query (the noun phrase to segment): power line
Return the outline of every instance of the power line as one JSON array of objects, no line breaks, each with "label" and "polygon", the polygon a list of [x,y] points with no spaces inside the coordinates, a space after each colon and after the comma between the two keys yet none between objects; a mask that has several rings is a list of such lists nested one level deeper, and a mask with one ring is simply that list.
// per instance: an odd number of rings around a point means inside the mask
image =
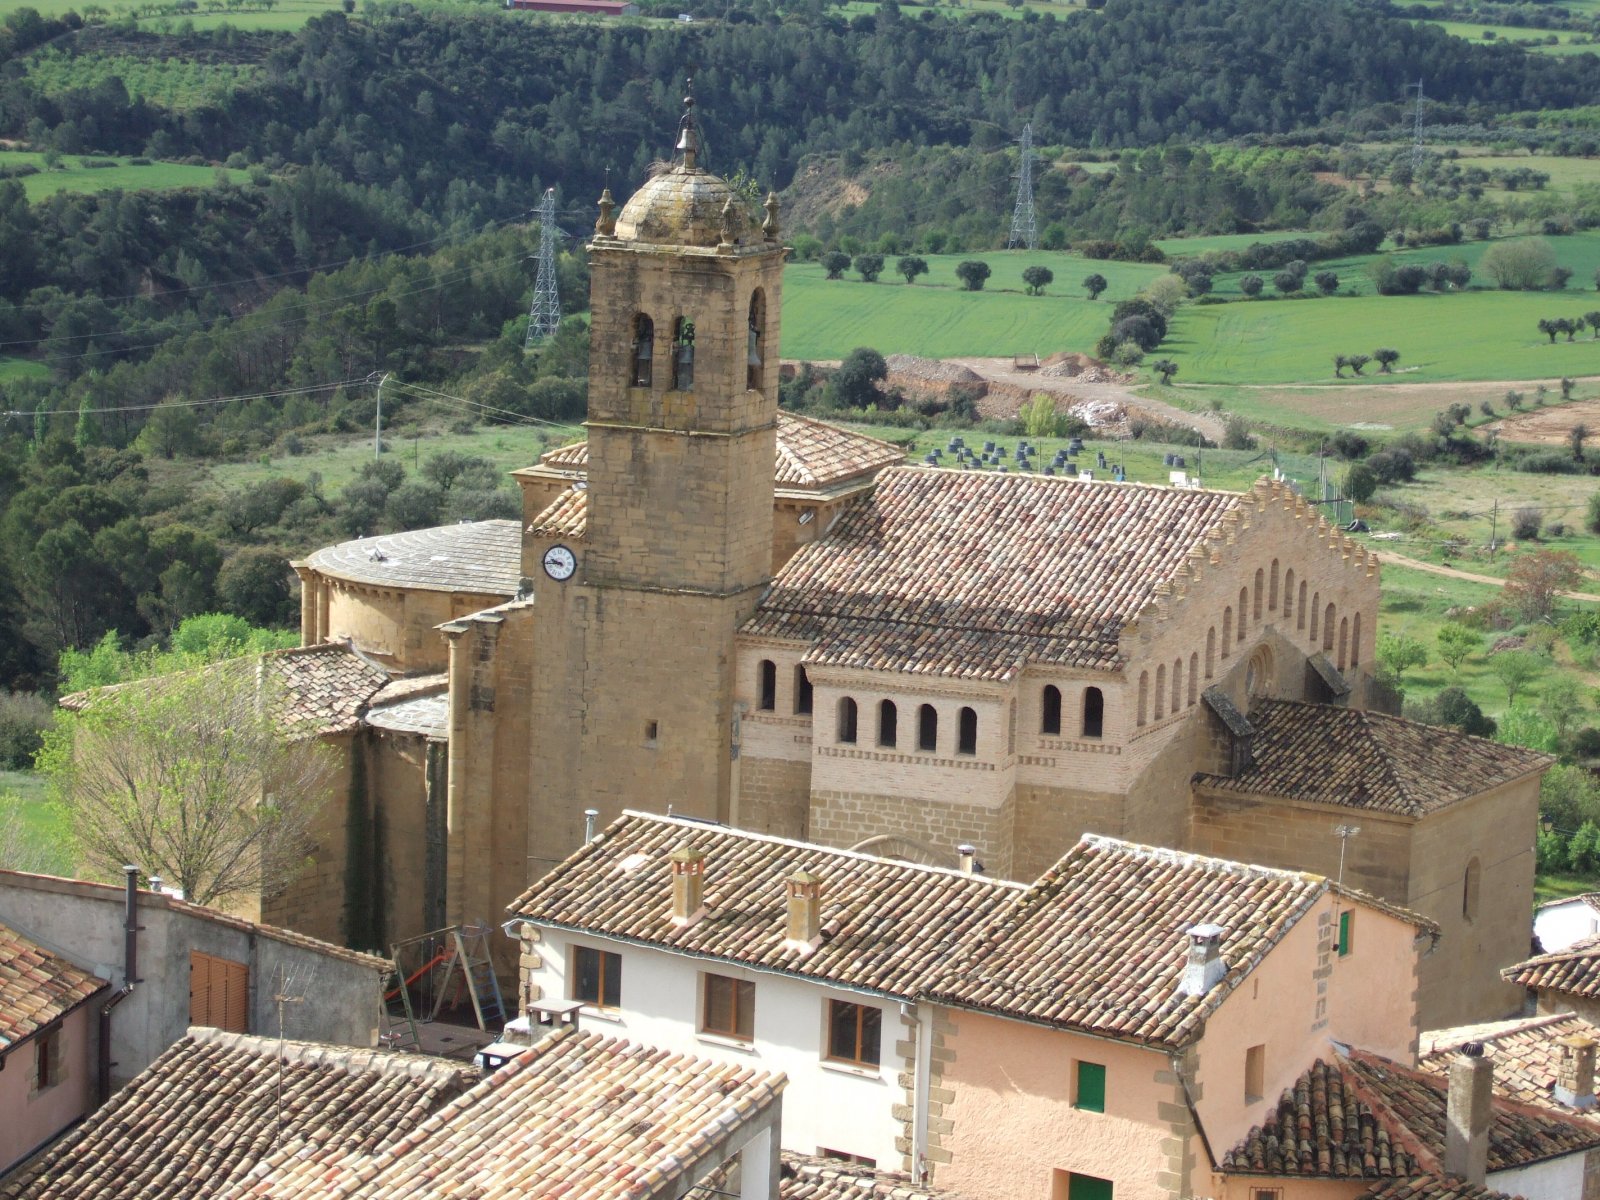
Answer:
[{"label": "power line", "polygon": [[270,391],[183,401],[163,401],[152,404],[138,404],[98,408],[68,408],[49,410],[0,410],[0,417],[24,417],[91,414],[108,414],[149,411],[161,408],[193,408],[262,399],[275,399],[332,390],[342,387],[360,385],[370,381],[366,378],[353,378],[331,382]]}]

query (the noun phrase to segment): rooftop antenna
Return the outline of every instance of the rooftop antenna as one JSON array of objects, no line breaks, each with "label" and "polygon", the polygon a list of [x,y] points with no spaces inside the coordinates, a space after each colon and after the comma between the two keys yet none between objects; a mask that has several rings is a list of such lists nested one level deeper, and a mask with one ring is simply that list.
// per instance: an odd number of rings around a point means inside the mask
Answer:
[{"label": "rooftop antenna", "polygon": [[1348,842],[1360,832],[1360,826],[1345,824],[1338,824],[1333,832],[1341,841],[1338,878],[1338,883],[1342,884],[1346,853]]},{"label": "rooftop antenna", "polygon": [[273,1144],[277,1146],[282,1127],[282,1100],[286,1052],[286,1006],[304,1003],[304,992],[291,990],[297,982],[294,975],[286,973],[280,967],[278,988],[274,995],[277,1011],[279,1038],[274,1137]]},{"label": "rooftop antenna", "polygon": [[1417,93],[1416,105],[1414,117],[1414,127],[1411,165],[1414,177],[1421,170],[1424,144],[1423,139],[1422,106],[1424,96],[1423,89],[1423,82],[1420,77],[1416,85],[1408,85],[1407,90],[1414,86]]},{"label": "rooftop antenna", "polygon": [[536,283],[524,349],[530,349],[554,336],[560,324],[561,319],[555,249],[560,232],[556,224],[554,188],[547,188],[540,207],[540,239],[538,251]]},{"label": "rooftop antenna", "polygon": [[1024,126],[1021,138],[1021,146],[1018,191],[1007,245],[1007,249],[1023,247],[1031,251],[1037,249],[1037,236],[1033,194],[1032,171],[1033,156],[1031,122]]}]

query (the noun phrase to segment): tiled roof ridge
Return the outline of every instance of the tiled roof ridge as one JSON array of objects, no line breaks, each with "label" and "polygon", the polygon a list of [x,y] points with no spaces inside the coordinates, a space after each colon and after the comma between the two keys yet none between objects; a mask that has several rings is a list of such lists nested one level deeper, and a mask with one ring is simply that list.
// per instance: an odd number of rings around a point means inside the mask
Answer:
[{"label": "tiled roof ridge", "polygon": [[187,1036],[198,1045],[211,1045],[225,1051],[278,1060],[286,1064],[335,1069],[352,1074],[377,1074],[387,1077],[408,1077],[442,1085],[463,1084],[469,1086],[479,1078],[479,1073],[467,1064],[426,1054],[404,1053],[329,1043],[289,1040],[229,1031],[205,1026],[189,1026]]},{"label": "tiled roof ridge", "polygon": [[619,827],[626,818],[659,824],[668,824],[687,830],[712,831],[719,835],[860,861],[866,861],[912,872],[956,877],[1022,893],[1032,888],[1030,883],[964,872],[959,869],[886,858],[851,849],[826,846],[797,839],[680,816],[625,809],[620,816],[604,829],[593,842],[589,843],[570,856],[575,859]]},{"label": "tiled roof ridge", "polygon": [[1600,957],[1600,932],[1589,936],[1563,949],[1534,956],[1502,969],[1500,975],[1510,982],[1531,968],[1568,962],[1573,962]]},{"label": "tiled roof ridge", "polygon": [[[1340,1063],[1337,1068],[1342,1079],[1357,1097],[1371,1109],[1377,1119],[1388,1128],[1392,1143],[1398,1143],[1413,1160],[1430,1174],[1443,1175],[1443,1167],[1438,1157],[1409,1125],[1359,1071],[1345,1070]],[[1382,1056],[1334,1044],[1335,1058],[1368,1062],[1382,1069],[1397,1069],[1400,1065]],[[1432,1087],[1437,1081],[1418,1071],[1413,1078]]]},{"label": "tiled roof ridge", "polygon": [[1333,885],[1333,881],[1320,874],[1245,862],[1168,847],[1130,841],[1110,835],[1087,832],[1081,835],[1079,844],[1123,852],[1133,857],[1177,865],[1191,865],[1205,869],[1214,869],[1250,878],[1279,878],[1313,884]]},{"label": "tiled roof ridge", "polygon": [[[1573,1020],[1578,1014],[1571,1012],[1539,1014],[1495,1023],[1491,1030],[1484,1024],[1445,1028],[1422,1032],[1420,1040],[1425,1043],[1431,1041],[1434,1048],[1418,1056],[1423,1060],[1445,1055],[1469,1042],[1494,1043],[1504,1039]],[[1459,1028],[1472,1031],[1459,1037],[1449,1037]]]}]

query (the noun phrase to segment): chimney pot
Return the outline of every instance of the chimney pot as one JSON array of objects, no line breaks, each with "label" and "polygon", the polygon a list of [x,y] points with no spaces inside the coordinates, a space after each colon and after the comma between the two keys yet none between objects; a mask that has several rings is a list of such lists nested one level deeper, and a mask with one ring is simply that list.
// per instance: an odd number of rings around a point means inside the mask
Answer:
[{"label": "chimney pot", "polygon": [[670,855],[672,883],[672,924],[686,927],[700,916],[704,907],[704,887],[705,853],[685,845]]},{"label": "chimney pot", "polygon": [[1596,1103],[1594,1084],[1596,1045],[1595,1040],[1580,1034],[1556,1039],[1561,1048],[1554,1097],[1558,1103],[1583,1110],[1592,1109]]},{"label": "chimney pot", "polygon": [[822,887],[822,877],[798,868],[786,881],[787,907],[786,944],[803,952],[813,950],[820,937],[820,910]]},{"label": "chimney pot", "polygon": [[1178,990],[1181,995],[1204,996],[1226,975],[1227,965],[1220,954],[1220,943],[1225,930],[1217,924],[1203,923],[1191,927],[1188,931],[1190,942],[1184,971]]},{"label": "chimney pot", "polygon": [[959,866],[962,873],[970,875],[975,873],[976,855],[976,848],[970,844],[964,843],[957,846]]},{"label": "chimney pot", "polygon": [[1444,1162],[1445,1171],[1480,1187],[1484,1185],[1487,1171],[1488,1136],[1491,1115],[1493,1071],[1492,1062],[1485,1054],[1483,1043],[1467,1042],[1451,1062],[1448,1079],[1446,1140]]}]

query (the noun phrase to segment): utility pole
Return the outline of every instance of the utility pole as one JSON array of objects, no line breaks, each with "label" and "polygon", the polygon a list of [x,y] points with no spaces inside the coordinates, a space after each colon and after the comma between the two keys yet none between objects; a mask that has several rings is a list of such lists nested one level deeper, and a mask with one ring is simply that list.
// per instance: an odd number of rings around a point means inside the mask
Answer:
[{"label": "utility pole", "polygon": [[1493,562],[1497,546],[1497,525],[1498,499],[1496,498],[1493,503],[1491,518],[1491,535],[1489,545],[1489,550],[1491,562]]},{"label": "utility pole", "polygon": [[377,408],[375,422],[374,447],[374,458],[380,457],[382,452],[381,435],[382,411],[382,393],[384,385],[391,376],[393,372],[386,372],[378,382],[377,391]]},{"label": "utility pole", "polygon": [[554,188],[548,188],[545,193],[540,208],[540,239],[537,257],[536,284],[524,349],[530,349],[552,337],[559,327],[561,319],[555,249],[560,233],[556,225]]},{"label": "utility pole", "polygon": [[1023,247],[1031,251],[1037,249],[1037,236],[1032,183],[1032,165],[1033,157],[1031,123],[1025,124],[1021,139],[1020,167],[1018,177],[1019,182],[1013,217],[1007,243],[1007,249]]}]

